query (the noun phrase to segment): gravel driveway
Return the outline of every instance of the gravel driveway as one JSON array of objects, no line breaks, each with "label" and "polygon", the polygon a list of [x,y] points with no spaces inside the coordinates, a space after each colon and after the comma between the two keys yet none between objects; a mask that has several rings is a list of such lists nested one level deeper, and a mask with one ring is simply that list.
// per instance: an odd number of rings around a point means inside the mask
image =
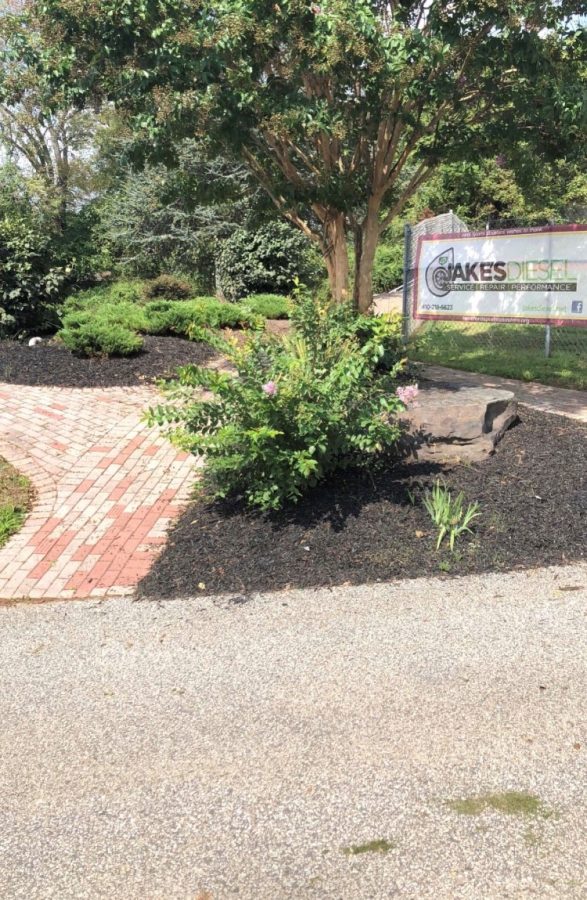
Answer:
[{"label": "gravel driveway", "polygon": [[587,835],[587,566],[515,574],[263,595],[246,603],[204,598],[160,604],[127,600],[3,606],[0,651],[0,896],[4,898],[187,900],[314,898],[456,898],[587,897],[585,850]]}]

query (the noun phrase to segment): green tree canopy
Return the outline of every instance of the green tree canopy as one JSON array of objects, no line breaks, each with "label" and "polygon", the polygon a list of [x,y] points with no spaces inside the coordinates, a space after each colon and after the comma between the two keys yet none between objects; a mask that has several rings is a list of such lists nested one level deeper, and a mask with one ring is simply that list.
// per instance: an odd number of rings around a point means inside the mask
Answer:
[{"label": "green tree canopy", "polygon": [[55,228],[62,232],[67,228],[68,212],[91,194],[92,157],[92,141],[97,128],[97,118],[91,111],[77,109],[68,98],[67,84],[56,85],[41,64],[43,45],[39,34],[26,20],[18,16],[0,16],[0,145],[5,157],[15,163],[31,181],[31,188],[50,214]]},{"label": "green tree canopy", "polygon": [[355,243],[355,300],[362,310],[371,303],[373,260],[379,237],[440,162],[487,155],[522,138],[543,154],[562,153],[566,144],[585,145],[584,84],[585,37],[576,17],[587,10],[585,0],[453,0],[396,0],[102,0],[32,0],[31,15],[47,40],[44,69],[83,101],[104,96],[126,111],[139,142],[159,155],[171,154],[178,138],[206,136],[212,148],[243,160],[283,214],[323,250],[334,296],[344,297],[348,282],[348,235]]},{"label": "green tree canopy", "polygon": [[410,205],[415,217],[419,218],[425,209],[437,214],[452,209],[473,229],[511,225],[542,225],[555,222],[582,221],[587,213],[587,172],[584,167],[568,159],[545,162],[531,152],[531,148],[526,145],[516,149],[509,159],[503,155],[471,162],[458,162],[445,164],[439,167],[428,182],[422,187]]}]

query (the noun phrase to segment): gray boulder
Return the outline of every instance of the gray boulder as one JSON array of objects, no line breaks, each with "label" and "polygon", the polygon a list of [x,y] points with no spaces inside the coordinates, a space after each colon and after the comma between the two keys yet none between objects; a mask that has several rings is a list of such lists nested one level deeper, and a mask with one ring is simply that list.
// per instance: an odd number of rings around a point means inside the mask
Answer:
[{"label": "gray boulder", "polygon": [[428,460],[442,462],[468,462],[481,460],[492,454],[503,435],[518,419],[518,405],[513,392],[498,389],[445,384],[440,385],[432,382],[421,384],[418,398],[400,417],[406,429],[408,453],[419,460]]}]

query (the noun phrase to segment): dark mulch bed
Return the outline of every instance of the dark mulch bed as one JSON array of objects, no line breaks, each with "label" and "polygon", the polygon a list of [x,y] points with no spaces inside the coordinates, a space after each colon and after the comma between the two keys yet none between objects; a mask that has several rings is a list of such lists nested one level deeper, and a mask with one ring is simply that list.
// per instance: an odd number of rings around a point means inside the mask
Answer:
[{"label": "dark mulch bed", "polygon": [[126,358],[89,359],[75,356],[58,342],[46,341],[34,347],[30,347],[25,343],[5,340],[0,342],[0,382],[36,386],[51,386],[84,388],[138,385],[171,375],[178,366],[194,363],[203,363],[213,356],[214,352],[209,346],[174,337],[160,337],[146,336],[142,353]]},{"label": "dark mulch bed", "polygon": [[474,536],[461,538],[456,554],[435,551],[435,534],[424,508],[412,504],[407,491],[414,476],[424,483],[432,483],[439,473],[438,466],[383,467],[371,475],[350,470],[322,484],[295,507],[277,514],[264,515],[247,512],[241,503],[195,503],[187,510],[171,534],[170,543],[140,587],[141,596],[156,598],[195,595],[201,582],[206,593],[228,592],[240,595],[275,589],[375,582],[447,572],[452,575],[525,568],[584,559],[587,547],[587,427],[569,419],[521,408],[521,423],[506,434],[495,455],[482,463],[442,470],[441,475],[450,489],[463,490],[468,501],[481,501],[483,511]]}]

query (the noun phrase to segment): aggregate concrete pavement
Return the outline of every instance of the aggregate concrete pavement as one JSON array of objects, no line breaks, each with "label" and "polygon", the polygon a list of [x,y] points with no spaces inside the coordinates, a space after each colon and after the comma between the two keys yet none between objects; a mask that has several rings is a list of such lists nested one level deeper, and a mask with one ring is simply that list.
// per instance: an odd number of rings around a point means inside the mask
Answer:
[{"label": "aggregate concrete pavement", "polygon": [[[282,593],[253,597],[201,597],[161,604],[120,600],[3,606],[0,652],[0,896],[5,900],[92,898],[187,900],[314,898],[502,898],[587,897],[585,847],[587,836],[587,569],[585,565],[515,574]],[[535,795],[538,807],[523,815],[448,803],[512,791]]]}]

